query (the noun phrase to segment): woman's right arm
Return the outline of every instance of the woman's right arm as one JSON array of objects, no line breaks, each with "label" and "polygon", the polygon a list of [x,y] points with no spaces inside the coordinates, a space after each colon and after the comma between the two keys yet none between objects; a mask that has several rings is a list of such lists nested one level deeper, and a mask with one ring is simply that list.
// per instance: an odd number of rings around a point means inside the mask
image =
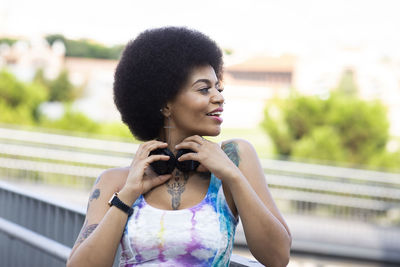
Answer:
[{"label": "woman's right arm", "polygon": [[67,263],[67,267],[83,266],[85,267],[96,266],[112,266],[118,246],[120,241],[128,218],[127,214],[115,206],[109,207],[108,202],[111,197],[114,193],[119,191],[118,196],[120,200],[130,206],[134,203],[137,198],[152,188],[161,184],[169,179],[171,175],[166,175],[150,178],[145,176],[144,172],[151,162],[159,160],[168,160],[169,156],[157,155],[148,156],[151,151],[157,148],[166,147],[166,144],[158,141],[150,141],[140,145],[137,151],[125,179],[122,172],[127,172],[119,169],[113,169],[106,171],[99,177],[98,181],[93,187],[91,195],[88,202],[88,208],[85,222],[70,255],[69,259]]}]

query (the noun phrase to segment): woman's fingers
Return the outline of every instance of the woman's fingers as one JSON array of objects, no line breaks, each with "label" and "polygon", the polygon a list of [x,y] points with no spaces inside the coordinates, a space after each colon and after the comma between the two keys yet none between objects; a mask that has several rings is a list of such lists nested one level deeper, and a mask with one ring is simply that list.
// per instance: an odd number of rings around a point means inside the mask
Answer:
[{"label": "woman's fingers", "polygon": [[175,147],[177,149],[190,149],[196,152],[198,152],[201,146],[202,145],[198,143],[193,141],[184,141],[182,142]]},{"label": "woman's fingers", "polygon": [[153,162],[161,160],[165,161],[169,160],[170,156],[166,155],[152,155],[148,157],[146,161],[147,161],[148,165],[149,164]]},{"label": "woman's fingers", "polygon": [[144,174],[145,169],[153,162],[163,160],[161,161],[165,161],[169,160],[170,157],[166,155],[152,155],[148,157],[138,162],[137,161],[135,165],[131,165],[131,169],[136,168],[140,168],[141,170],[140,172]]},{"label": "woman's fingers", "polygon": [[174,148],[179,149],[190,149],[195,152],[193,153],[187,153],[178,158],[178,161],[193,160],[197,161],[201,161],[201,157],[207,157],[207,153],[211,153],[210,146],[208,145],[213,144],[213,143],[206,140],[205,139],[198,135],[194,135],[186,138],[179,144]]},{"label": "woman's fingers", "polygon": [[158,141],[154,141],[154,143],[152,140],[151,144],[150,142],[146,148],[146,150],[150,152],[151,151],[156,150],[154,149],[166,147],[169,145],[167,143]]},{"label": "woman's fingers", "polygon": [[152,141],[151,141],[141,144],[138,149],[137,154],[142,157],[147,157],[151,151],[152,151],[159,148],[164,148],[168,146],[168,144],[167,143],[154,140]]},{"label": "woman's fingers", "polygon": [[150,152],[158,148],[164,148],[168,146],[168,144],[163,142],[152,140],[154,141],[150,141],[141,144],[135,154],[135,156],[131,164],[131,168],[132,167],[137,164],[138,161],[145,160],[149,157]]},{"label": "woman's fingers", "polygon": [[153,140],[141,144],[135,154],[135,156],[131,163],[130,167],[130,171],[131,175],[129,175],[131,181],[142,181],[145,169],[154,161],[161,160],[168,160],[170,156],[160,155],[153,155],[149,157],[150,152],[155,149],[160,148],[167,147],[168,144],[160,141]]},{"label": "woman's fingers", "polygon": [[184,154],[177,159],[178,161],[182,161],[189,160],[199,161],[198,153],[194,152],[190,152],[185,154]]}]

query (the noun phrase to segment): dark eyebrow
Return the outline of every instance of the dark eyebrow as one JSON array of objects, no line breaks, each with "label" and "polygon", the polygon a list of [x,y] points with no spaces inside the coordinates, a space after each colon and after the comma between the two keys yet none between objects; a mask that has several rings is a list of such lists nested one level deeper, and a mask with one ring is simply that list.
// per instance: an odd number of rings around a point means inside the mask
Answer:
[{"label": "dark eyebrow", "polygon": [[[200,80],[196,80],[192,85],[193,86],[197,83],[203,82],[207,84],[211,84],[211,81],[207,79],[198,79]],[[217,85],[221,82],[218,81],[214,84]]]}]

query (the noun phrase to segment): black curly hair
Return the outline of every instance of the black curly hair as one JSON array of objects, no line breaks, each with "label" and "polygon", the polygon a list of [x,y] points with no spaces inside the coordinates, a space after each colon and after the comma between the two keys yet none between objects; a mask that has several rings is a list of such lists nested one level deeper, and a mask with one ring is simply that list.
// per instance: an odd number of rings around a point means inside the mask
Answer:
[{"label": "black curly hair", "polygon": [[114,101],[123,121],[127,125],[134,136],[140,140],[145,141],[156,139],[159,135],[164,123],[163,115],[160,111],[167,103],[175,98],[186,81],[193,68],[207,64],[212,66],[219,80],[221,80],[223,64],[222,53],[217,44],[207,36],[195,30],[182,27],[164,27],[144,31],[136,38],[128,43],[116,68],[114,84]]}]

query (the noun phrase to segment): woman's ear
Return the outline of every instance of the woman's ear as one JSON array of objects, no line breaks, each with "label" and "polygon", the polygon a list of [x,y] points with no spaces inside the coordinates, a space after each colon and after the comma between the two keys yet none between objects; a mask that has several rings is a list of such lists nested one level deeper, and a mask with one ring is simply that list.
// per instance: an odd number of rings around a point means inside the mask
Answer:
[{"label": "woman's ear", "polygon": [[169,117],[171,114],[171,105],[172,104],[168,103],[161,109],[162,114],[166,117]]}]

